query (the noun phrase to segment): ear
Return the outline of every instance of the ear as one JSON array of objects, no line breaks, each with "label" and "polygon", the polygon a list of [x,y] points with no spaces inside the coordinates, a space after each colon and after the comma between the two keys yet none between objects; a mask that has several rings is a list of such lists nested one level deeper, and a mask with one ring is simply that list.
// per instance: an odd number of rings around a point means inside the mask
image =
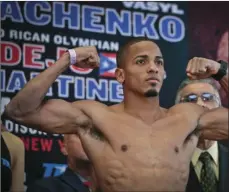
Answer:
[{"label": "ear", "polygon": [[167,77],[166,71],[165,70],[164,77],[164,81]]},{"label": "ear", "polygon": [[125,75],[124,70],[120,68],[116,68],[115,73],[116,78],[119,83],[122,84],[124,83],[125,79]]},{"label": "ear", "polygon": [[62,149],[60,149],[63,155],[67,156],[68,154],[65,143],[61,148]]}]

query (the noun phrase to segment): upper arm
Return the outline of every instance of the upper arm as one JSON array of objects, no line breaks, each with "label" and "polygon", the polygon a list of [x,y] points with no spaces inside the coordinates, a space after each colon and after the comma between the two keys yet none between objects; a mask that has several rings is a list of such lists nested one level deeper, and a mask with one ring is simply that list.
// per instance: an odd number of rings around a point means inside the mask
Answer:
[{"label": "upper arm", "polygon": [[169,109],[169,113],[174,114],[180,114],[187,120],[195,121],[199,121],[200,117],[200,116],[207,110],[202,107],[196,104],[190,103],[179,103],[181,104],[177,104]]},{"label": "upper arm", "polygon": [[86,126],[90,124],[90,117],[86,115],[83,111],[83,107],[80,103],[82,102],[80,101],[79,101],[72,103],[59,99],[53,99],[43,102],[42,104],[38,109],[31,113],[29,113],[23,116],[15,117],[14,118],[17,122],[28,126],[33,128],[37,128],[41,130],[46,132],[59,133],[77,133],[77,127],[81,127]]},{"label": "upper arm", "polygon": [[190,103],[181,103],[174,106],[169,109],[169,115],[175,115],[179,116],[179,122],[177,126],[178,131],[177,132],[184,137],[185,141],[194,133],[198,134],[197,129],[199,126],[201,116],[204,112],[206,110],[202,107],[196,104]]},{"label": "upper arm", "polygon": [[209,110],[210,109],[204,108],[196,104],[188,103],[180,103],[182,104],[178,104],[171,108],[171,113],[182,113],[183,118],[187,120],[191,126],[193,123],[193,128],[190,129],[188,136],[192,135],[194,133],[201,137],[203,139],[213,140],[217,140],[228,139],[228,109],[222,107]]}]

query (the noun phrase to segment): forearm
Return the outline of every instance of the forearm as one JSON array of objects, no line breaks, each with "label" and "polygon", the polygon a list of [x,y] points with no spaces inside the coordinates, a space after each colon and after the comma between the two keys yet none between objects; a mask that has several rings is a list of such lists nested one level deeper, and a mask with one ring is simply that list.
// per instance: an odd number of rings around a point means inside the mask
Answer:
[{"label": "forearm", "polygon": [[222,88],[225,92],[228,98],[228,72],[219,82]]},{"label": "forearm", "polygon": [[69,64],[69,57],[68,53],[65,53],[60,59],[56,61],[56,63],[38,75],[33,79],[28,82],[23,89],[19,91],[19,92],[11,101],[6,107],[6,111],[5,109],[6,114],[10,117],[15,116],[22,116],[34,111],[39,108],[48,90],[60,74],[68,68]]},{"label": "forearm", "polygon": [[204,139],[213,140],[221,140],[228,139],[228,109],[224,108],[219,108],[209,111],[200,116],[198,130],[200,133],[200,137]]}]

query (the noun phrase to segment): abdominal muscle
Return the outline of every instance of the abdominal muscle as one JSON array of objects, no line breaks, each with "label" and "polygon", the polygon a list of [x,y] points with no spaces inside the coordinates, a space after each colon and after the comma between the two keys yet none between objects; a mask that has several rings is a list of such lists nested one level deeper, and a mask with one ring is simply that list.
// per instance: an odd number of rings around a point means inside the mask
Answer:
[{"label": "abdominal muscle", "polygon": [[[129,191],[142,192],[146,191],[150,192],[157,191],[185,191],[189,173],[189,167],[192,154],[196,146],[197,140],[193,141],[186,141],[185,146],[184,144],[185,136],[189,129],[180,129],[177,122],[183,122],[182,126],[187,127],[190,122],[184,122],[182,117],[178,116],[165,118],[159,121],[152,126],[148,126],[140,121],[133,120],[126,118],[127,120],[120,119],[113,117],[111,118],[116,120],[108,125],[106,121],[102,121],[104,130],[100,127],[107,140],[102,141],[92,138],[90,134],[85,134],[81,135],[81,141],[94,165],[97,180],[102,192]],[[122,129],[116,129],[121,124]],[[109,126],[109,130],[105,129]]]},{"label": "abdominal muscle", "polygon": [[102,190],[102,192],[129,191],[152,191],[185,191],[185,187],[187,182],[189,171],[189,162],[182,161],[175,155],[170,154],[152,155],[150,157],[149,152],[144,151],[136,155],[126,153],[125,155],[117,155],[118,159],[113,156],[110,160],[108,155],[106,155],[106,159],[100,160],[101,165],[100,167],[98,163],[98,170],[96,170],[100,187]]}]

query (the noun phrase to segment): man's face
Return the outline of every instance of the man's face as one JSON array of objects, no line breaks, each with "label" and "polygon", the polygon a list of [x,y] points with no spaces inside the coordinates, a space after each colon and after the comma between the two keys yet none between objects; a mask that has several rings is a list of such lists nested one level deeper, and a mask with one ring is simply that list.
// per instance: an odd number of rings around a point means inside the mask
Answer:
[{"label": "man's face", "polygon": [[161,88],[163,82],[163,78],[165,73],[164,68],[164,63],[161,52],[158,46],[154,43],[150,41],[142,41],[140,42],[134,43],[128,46],[123,63],[124,64],[123,71],[124,75],[123,76],[123,83],[126,90],[132,91],[139,94],[144,95],[147,97],[157,96]]},{"label": "man's face", "polygon": [[69,134],[64,136],[64,147],[65,155],[66,155],[70,158],[72,158],[76,160],[88,160],[88,158],[84,151],[79,138],[76,134]]},{"label": "man's face", "polygon": [[216,91],[210,84],[200,82],[202,83],[194,83],[190,84],[183,88],[183,89],[180,94],[181,98],[181,101],[179,102],[191,102],[196,103],[201,106],[211,109],[219,107],[219,98]]}]

